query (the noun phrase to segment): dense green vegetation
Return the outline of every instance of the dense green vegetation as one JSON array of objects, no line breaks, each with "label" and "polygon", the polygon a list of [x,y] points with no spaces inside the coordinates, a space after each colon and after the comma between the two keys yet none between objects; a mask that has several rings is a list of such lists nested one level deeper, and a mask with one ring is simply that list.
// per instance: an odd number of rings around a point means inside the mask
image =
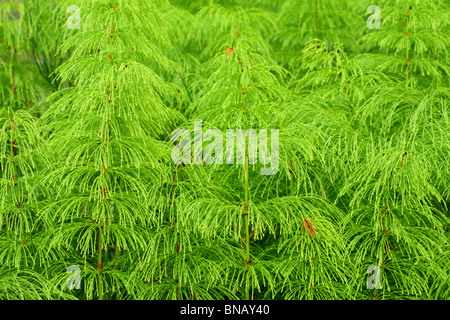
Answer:
[{"label": "dense green vegetation", "polygon": [[[448,0],[207,0],[0,0],[0,299],[450,299],[450,51],[450,4]],[[279,130],[278,165],[275,174],[260,174],[268,164],[252,160],[248,147],[240,152],[242,162],[209,164],[196,157],[199,148],[220,157],[218,149],[212,152],[207,139],[193,142],[188,164],[173,162],[173,132],[184,128],[194,135],[195,124],[201,121],[204,134],[235,129],[268,130],[268,154],[275,155],[274,130]],[[377,5],[381,10],[381,28],[368,28],[368,6]],[[368,267],[377,265],[381,287],[368,289]],[[71,281],[79,276],[79,288]]]}]

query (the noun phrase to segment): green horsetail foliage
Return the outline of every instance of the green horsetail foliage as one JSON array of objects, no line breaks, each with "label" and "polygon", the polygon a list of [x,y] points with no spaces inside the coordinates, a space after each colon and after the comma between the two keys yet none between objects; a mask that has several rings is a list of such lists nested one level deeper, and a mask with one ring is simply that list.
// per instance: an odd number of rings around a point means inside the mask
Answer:
[{"label": "green horsetail foliage", "polygon": [[0,299],[163,300],[310,300],[353,299],[408,300],[450,300],[450,2],[443,0],[327,0],[191,0],[1,0],[0,9]]}]

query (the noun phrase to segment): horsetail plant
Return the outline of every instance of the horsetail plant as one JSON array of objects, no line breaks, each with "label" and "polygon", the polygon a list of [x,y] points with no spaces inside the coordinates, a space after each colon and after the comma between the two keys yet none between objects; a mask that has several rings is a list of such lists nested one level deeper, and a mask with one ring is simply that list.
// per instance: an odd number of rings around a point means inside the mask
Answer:
[{"label": "horsetail plant", "polygon": [[[449,299],[450,112],[449,3],[441,0],[383,0],[375,1],[163,0],[3,0],[0,5],[0,299],[148,299],[152,300],[351,299]],[[367,27],[375,5],[381,22],[376,28]]]}]

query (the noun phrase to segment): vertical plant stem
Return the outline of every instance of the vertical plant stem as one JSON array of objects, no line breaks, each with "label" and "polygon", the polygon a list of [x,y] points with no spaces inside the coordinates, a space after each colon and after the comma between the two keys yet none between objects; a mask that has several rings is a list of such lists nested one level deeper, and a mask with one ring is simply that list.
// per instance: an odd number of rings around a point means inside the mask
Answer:
[{"label": "vertical plant stem", "polygon": [[[249,300],[249,290],[250,292],[249,283],[249,276],[248,269],[251,263],[250,256],[250,250],[249,227],[249,206],[248,208],[249,200],[249,164],[249,156],[248,145],[246,145],[245,154],[244,182],[244,214],[243,212],[245,223],[245,251],[246,275],[245,296],[245,300]],[[242,88],[243,105],[244,121],[245,125],[244,126],[246,131],[248,129],[247,118],[247,112],[246,97],[245,88]],[[244,137],[244,143],[246,143],[245,136]]]},{"label": "vertical plant stem", "polygon": [[15,49],[12,45],[10,48],[11,51],[10,54],[9,69],[10,87],[13,93],[14,95],[15,93],[14,75],[13,73],[13,66],[15,59]]},{"label": "vertical plant stem", "polygon": [[[14,187],[13,185],[15,196],[16,196],[17,206],[20,210],[22,208],[20,196],[17,184],[18,178],[17,172],[16,169],[15,157],[17,152],[15,149],[16,140],[14,138],[13,132],[16,128],[14,125],[14,118],[11,122],[13,128],[11,130],[10,141],[11,163],[12,176]],[[24,228],[24,223],[21,223],[20,226],[19,235],[19,239],[22,241],[24,238],[25,231]]]},{"label": "vertical plant stem", "polygon": [[292,165],[292,161],[290,161],[289,179],[290,183],[290,194],[293,195],[294,193],[294,175]]},{"label": "vertical plant stem", "polygon": [[99,271],[98,284],[98,294],[99,300],[103,300],[103,282],[102,278],[103,258],[103,234],[102,236],[103,230],[103,226],[100,226],[98,237],[98,250],[97,269],[98,273]]},{"label": "vertical plant stem", "polygon": [[317,0],[314,0],[314,9],[315,19],[313,20],[314,22],[314,32],[317,38],[318,32],[319,34],[318,26],[318,22],[319,18],[318,13],[318,7]]},{"label": "vertical plant stem", "polygon": [[408,44],[406,48],[406,85],[407,87],[409,83],[410,65],[409,67],[410,61],[410,52],[411,42],[409,32],[409,24],[410,14],[409,1],[405,0],[406,4],[406,15],[405,30]]},{"label": "vertical plant stem", "polygon": [[[16,195],[17,200],[18,202],[18,193],[15,181],[16,181],[15,165],[14,154],[14,149],[13,140],[14,142],[13,134],[12,132],[13,128],[11,129],[10,142],[10,155],[12,176],[14,180],[14,191]],[[7,219],[8,224],[7,225],[7,235],[9,239],[10,226],[9,225],[9,216]],[[13,122],[10,123],[13,124]]]},{"label": "vertical plant stem", "polygon": [[[248,268],[250,264],[250,249],[249,228],[249,220],[248,213],[249,215],[248,202],[248,195],[249,191],[248,184],[248,166],[249,162],[248,147],[246,148],[245,163],[245,204],[244,208],[245,226],[246,241],[245,245],[246,253],[246,267]],[[246,276],[245,300],[249,300],[249,275],[247,271]]]}]

